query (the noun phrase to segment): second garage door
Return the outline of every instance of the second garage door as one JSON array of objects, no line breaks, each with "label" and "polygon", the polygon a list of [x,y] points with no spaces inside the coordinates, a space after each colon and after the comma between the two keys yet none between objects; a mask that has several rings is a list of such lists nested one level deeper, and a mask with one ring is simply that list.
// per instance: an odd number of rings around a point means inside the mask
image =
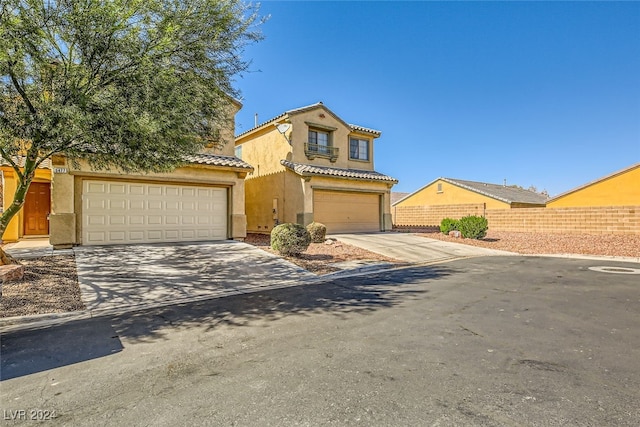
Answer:
[{"label": "second garage door", "polygon": [[92,245],[191,241],[204,240],[222,240],[227,238],[227,192],[225,188],[111,181],[84,180],[83,185],[83,207],[82,236],[84,245]]},{"label": "second garage door", "polygon": [[335,191],[317,190],[314,193],[314,221],[322,223],[326,225],[328,233],[355,232],[371,232],[380,231],[380,198],[379,194]]}]

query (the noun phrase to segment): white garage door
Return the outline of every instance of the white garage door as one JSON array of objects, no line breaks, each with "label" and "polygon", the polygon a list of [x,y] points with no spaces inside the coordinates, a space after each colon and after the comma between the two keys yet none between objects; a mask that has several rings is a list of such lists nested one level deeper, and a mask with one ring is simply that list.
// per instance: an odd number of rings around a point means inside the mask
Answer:
[{"label": "white garage door", "polygon": [[227,238],[227,190],[222,188],[127,182],[84,180],[83,185],[83,245],[91,245],[190,241],[205,240],[222,240]]}]

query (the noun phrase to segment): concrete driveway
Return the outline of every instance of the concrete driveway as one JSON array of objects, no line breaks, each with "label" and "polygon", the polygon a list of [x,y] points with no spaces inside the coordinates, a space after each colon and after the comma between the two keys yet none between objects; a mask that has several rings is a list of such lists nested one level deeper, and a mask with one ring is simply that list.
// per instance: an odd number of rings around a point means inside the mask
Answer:
[{"label": "concrete driveway", "polygon": [[360,247],[369,251],[410,263],[421,264],[470,257],[500,255],[515,255],[514,253],[441,241],[422,237],[407,233],[381,233],[334,234],[330,236],[348,244]]},{"label": "concrete driveway", "polygon": [[74,248],[82,299],[89,311],[119,310],[140,306],[158,305],[244,293],[251,291],[283,287],[316,277],[312,274],[283,259],[248,244],[234,241],[179,243],[102,246],[86,246]]}]

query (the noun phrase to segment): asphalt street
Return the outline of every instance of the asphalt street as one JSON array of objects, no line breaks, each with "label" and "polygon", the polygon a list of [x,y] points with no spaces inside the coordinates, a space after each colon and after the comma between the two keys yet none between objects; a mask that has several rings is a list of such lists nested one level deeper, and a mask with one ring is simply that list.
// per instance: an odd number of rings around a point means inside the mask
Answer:
[{"label": "asphalt street", "polygon": [[39,425],[118,426],[234,425],[241,426],[335,425],[398,426],[484,426],[639,426],[640,416],[640,274],[626,274],[639,265],[607,261],[530,257],[494,257],[475,258],[300,286],[73,322],[37,330],[3,334],[0,382],[2,425]]}]

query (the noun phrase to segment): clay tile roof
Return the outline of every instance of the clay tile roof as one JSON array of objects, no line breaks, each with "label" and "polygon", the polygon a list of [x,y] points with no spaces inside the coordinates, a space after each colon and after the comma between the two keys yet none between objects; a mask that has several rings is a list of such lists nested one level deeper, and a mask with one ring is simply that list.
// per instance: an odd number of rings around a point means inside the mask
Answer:
[{"label": "clay tile roof", "polygon": [[[52,168],[51,159],[47,157],[39,166],[39,168],[44,169],[50,169]],[[13,160],[18,166],[23,167],[25,162],[25,157],[23,156],[19,156],[17,157],[13,157]],[[0,166],[8,166],[11,164],[4,159],[0,159]]]},{"label": "clay tile roof", "polygon": [[347,169],[327,167],[296,163],[285,160],[281,160],[281,164],[289,169],[302,176],[313,176],[313,175],[338,177],[362,180],[375,181],[382,181],[394,183],[399,182],[394,178],[375,171],[370,171],[351,169]]},{"label": "clay tile roof", "polygon": [[253,170],[253,167],[239,158],[232,156],[215,155],[213,154],[202,153],[200,154],[185,156],[185,160],[190,163],[217,166],[237,168]]},{"label": "clay tile roof", "polygon": [[349,124],[349,125],[353,131],[357,131],[372,134],[377,136],[381,136],[381,131],[369,128],[368,128],[353,124]]}]

